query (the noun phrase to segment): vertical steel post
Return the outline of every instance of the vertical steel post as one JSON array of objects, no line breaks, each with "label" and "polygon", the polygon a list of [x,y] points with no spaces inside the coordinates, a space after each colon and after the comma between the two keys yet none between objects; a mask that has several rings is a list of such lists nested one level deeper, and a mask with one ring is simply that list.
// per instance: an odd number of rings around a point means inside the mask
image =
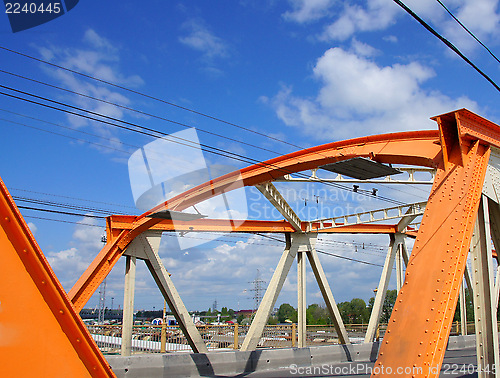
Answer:
[{"label": "vertical steel post", "polygon": [[297,255],[297,266],[298,270],[297,277],[298,308],[298,347],[301,348],[306,346],[306,259],[305,254],[307,252],[299,251]]},{"label": "vertical steel post", "polygon": [[499,352],[498,333],[495,304],[493,296],[494,292],[493,278],[490,224],[487,198],[483,196],[479,209],[472,239],[472,264],[475,319],[477,364],[483,369],[478,369],[478,377],[492,377],[496,376],[492,370],[499,365],[500,359]]},{"label": "vertical steel post", "polygon": [[166,315],[166,300],[164,300],[163,316],[162,320],[161,333],[161,342],[160,353],[166,353],[166,322],[167,324]]},{"label": "vertical steel post", "polygon": [[136,264],[136,256],[126,256],[125,284],[124,293],[123,318],[122,323],[122,335],[121,356],[130,356],[131,354],[132,335],[134,307],[135,286]]},{"label": "vertical steel post", "polygon": [[461,330],[461,335],[467,335],[467,322],[466,303],[466,299],[465,284],[462,280],[462,285],[461,285],[459,297],[460,305]]},{"label": "vertical steel post", "polygon": [[234,326],[234,338],[233,349],[237,350],[239,347],[239,336],[238,323],[235,323]]}]

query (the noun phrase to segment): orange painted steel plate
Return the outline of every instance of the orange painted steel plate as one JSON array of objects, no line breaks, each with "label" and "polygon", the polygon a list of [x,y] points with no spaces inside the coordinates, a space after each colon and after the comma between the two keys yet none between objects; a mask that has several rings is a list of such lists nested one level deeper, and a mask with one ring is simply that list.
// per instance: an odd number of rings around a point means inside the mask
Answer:
[{"label": "orange painted steel plate", "polygon": [[0,268],[0,376],[8,377],[114,377],[114,374],[88,332],[81,319],[75,311],[26,224],[0,178],[0,248],[2,260]]},{"label": "orange painted steel plate", "polygon": [[397,298],[380,351],[379,357],[375,366],[381,369],[413,368],[422,369],[421,373],[413,371],[409,374],[400,376],[438,376],[446,348],[456,306],[482,190],[490,150],[476,142],[467,155],[463,156],[464,166],[456,165],[452,161],[459,161],[460,145],[457,143],[452,151],[447,171],[439,168],[406,271],[405,282]]},{"label": "orange painted steel plate", "polygon": [[[295,230],[287,220],[276,221],[254,220],[232,220],[233,223],[239,225],[235,227],[232,226],[230,220],[220,219],[209,219],[205,218],[197,220],[181,222],[181,221],[172,222],[171,220],[163,220],[149,229],[152,230],[170,231],[187,232],[221,232],[228,233],[232,232],[245,233],[258,233],[262,232],[271,233],[280,233],[295,232]],[[344,226],[338,223],[336,228],[322,229],[317,232],[322,233],[357,233],[388,234],[397,232],[396,225],[380,224],[361,224]],[[110,240],[124,230],[132,230],[137,217],[125,215],[114,215],[107,218],[107,222],[108,228],[111,232]],[[320,223],[313,223],[313,233]],[[324,222],[324,226],[328,227],[330,224]]]}]

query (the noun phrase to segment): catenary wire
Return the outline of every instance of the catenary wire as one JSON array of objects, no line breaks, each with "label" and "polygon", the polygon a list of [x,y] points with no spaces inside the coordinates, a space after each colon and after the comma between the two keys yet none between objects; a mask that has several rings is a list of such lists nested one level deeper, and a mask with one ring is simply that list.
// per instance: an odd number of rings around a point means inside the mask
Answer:
[{"label": "catenary wire", "polygon": [[211,119],[246,131],[278,142],[283,143],[296,148],[303,149],[303,147],[294,144],[251,129],[231,122],[226,121],[216,117],[170,102],[129,88],[112,83],[111,82],[88,75],[81,72],[64,67],[33,56],[10,49],[0,45],[0,49],[22,56],[41,63],[46,64],[59,69],[102,83],[143,97],[163,103],[167,105],[199,115],[209,119]]},{"label": "catenary wire", "polygon": [[[160,139],[160,135],[167,136],[176,139],[173,142],[193,148],[199,148],[193,142],[177,136],[172,136],[160,131],[129,122],[88,110],[32,94],[9,87],[0,85],[0,87],[33,97],[95,115],[107,119],[126,124],[124,125],[119,125],[111,122],[57,107],[4,92],[0,92],[0,94],[27,102],[81,117],[116,127]],[[238,154],[230,152],[214,147],[200,143],[200,146],[205,148],[204,151],[247,163],[265,166],[274,166],[272,164],[264,162]],[[405,205],[405,203],[394,199],[378,195],[374,196],[370,191],[364,190],[359,190],[355,193],[366,196],[372,196],[376,199],[400,205]],[[340,184],[319,180],[320,183],[337,188],[353,192],[353,190]],[[293,173],[283,168],[275,167],[287,174]],[[300,173],[294,173],[299,176],[308,178],[308,176]],[[138,129],[133,128],[126,125],[137,127]]]},{"label": "catenary wire", "polygon": [[[261,133],[255,131],[223,120],[188,108],[179,106],[175,104],[138,92],[122,86],[116,85],[110,82],[96,78],[95,77],[48,62],[42,59],[37,58],[18,52],[14,50],[5,48],[0,46],[0,48],[13,53],[62,69],[106,84],[112,86],[125,90],[159,101],[165,102],[165,103],[209,118],[230,125],[241,128],[247,131],[253,132],[265,137],[288,144],[288,145],[302,149],[305,148],[300,146],[286,142],[277,138]],[[0,71],[1,72],[19,77],[28,80],[72,93],[120,107],[133,111],[135,111],[170,122],[187,127],[191,127],[190,126],[174,121],[170,120],[147,113],[139,111],[100,99],[63,88],[19,75],[7,71],[1,70]],[[238,141],[237,142],[274,153],[276,152],[257,146],[245,143],[246,142]],[[210,134],[216,135],[220,137],[225,137],[218,134],[212,133],[201,128],[200,130]],[[231,140],[236,141],[235,139],[229,138]],[[368,190],[365,194],[369,194]]]},{"label": "catenary wire", "polygon": [[441,0],[436,0],[446,11],[464,30],[478,42],[481,46],[485,48],[492,57],[499,63],[500,63],[500,59],[480,40],[476,37],[474,33],[473,33],[457,18]]},{"label": "catenary wire", "polygon": [[458,55],[466,62],[472,67],[492,85],[500,92],[500,86],[493,81],[489,76],[480,69],[461,52],[458,48],[445,38],[442,36],[434,29],[421,18],[400,0],[393,0],[416,20],[426,29],[445,44],[448,47]]},{"label": "catenary wire", "polygon": [[[187,128],[192,128],[193,126],[156,115],[136,109],[112,102],[71,90],[37,80],[21,75],[0,69],[0,72],[20,78],[43,85],[73,94],[123,109],[129,111],[168,122],[180,126]],[[196,130],[204,133],[235,142],[257,149],[275,154],[280,155],[278,152],[259,146],[240,140],[203,129],[197,126]]]}]

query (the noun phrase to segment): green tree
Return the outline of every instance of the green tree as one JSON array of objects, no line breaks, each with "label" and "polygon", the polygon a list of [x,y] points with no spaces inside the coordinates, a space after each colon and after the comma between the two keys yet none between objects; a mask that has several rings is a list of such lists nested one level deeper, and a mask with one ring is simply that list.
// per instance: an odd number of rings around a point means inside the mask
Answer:
[{"label": "green tree", "polygon": [[274,316],[270,316],[267,323],[269,325],[277,325],[278,323],[278,318]]},{"label": "green tree", "polygon": [[[380,319],[381,324],[382,323],[387,323],[389,320],[396,301],[397,295],[397,290],[395,289],[393,290],[389,290],[386,292],[386,296],[382,307],[382,311]],[[369,313],[371,313],[372,309],[373,309],[375,297],[371,297],[369,301]]]},{"label": "green tree", "polygon": [[351,324],[356,324],[367,323],[369,319],[369,309],[367,309],[366,302],[362,299],[358,298],[354,298],[349,302],[342,302],[338,305],[340,313],[344,323]]},{"label": "green tree", "polygon": [[307,307],[306,314],[307,324],[316,325],[325,325],[331,322],[328,311],[325,307],[318,304],[313,304]]},{"label": "green tree", "polygon": [[293,322],[297,322],[297,312],[290,304],[286,303],[283,303],[279,308],[277,314],[277,316],[279,323],[284,323],[287,318]]}]

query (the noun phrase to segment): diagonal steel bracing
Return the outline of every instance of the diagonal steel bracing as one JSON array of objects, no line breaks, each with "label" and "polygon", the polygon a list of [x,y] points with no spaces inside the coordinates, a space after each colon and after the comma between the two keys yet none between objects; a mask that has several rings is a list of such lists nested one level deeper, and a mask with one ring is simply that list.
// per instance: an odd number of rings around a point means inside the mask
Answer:
[{"label": "diagonal steel bracing", "polygon": [[[129,259],[134,259],[133,266],[133,271],[135,271],[135,258],[143,259],[150,272],[180,327],[194,353],[206,353],[208,350],[199,332],[193,322],[169,274],[165,268],[158,254],[158,250],[161,236],[161,232],[149,231],[136,238],[130,245],[125,253],[127,256],[127,269]],[[125,321],[130,322],[130,319],[125,319],[127,301],[132,303],[132,311],[133,309],[133,289],[131,294],[125,293],[124,314],[124,330],[125,328]],[[126,288],[129,286],[133,287],[133,278],[126,277]],[[127,342],[129,336],[127,332]],[[125,342],[125,336],[123,338]]]},{"label": "diagonal steel bracing", "polygon": [[349,225],[353,225],[385,221],[393,219],[407,219],[408,221],[404,227],[401,230],[405,228],[418,216],[424,214],[425,209],[427,202],[421,202],[386,208],[374,210],[336,217],[316,220],[307,222],[308,226],[307,229],[311,231],[317,231],[330,229]]},{"label": "diagonal steel bracing", "polygon": [[241,351],[253,350],[257,347],[268,319],[278,297],[288,273],[296,257],[298,262],[298,299],[299,319],[298,323],[299,339],[299,346],[305,346],[306,326],[306,321],[305,312],[306,308],[305,287],[306,283],[305,276],[305,259],[307,255],[326,304],[332,317],[340,342],[347,345],[349,341],[347,333],[329,285],[315,249],[317,234],[296,233],[296,234],[286,234],[286,247],[270,282],[261,303],[248,332],[242,344]]},{"label": "diagonal steel bracing", "polygon": [[292,226],[296,231],[302,231],[301,223],[302,224],[300,219],[275,186],[271,182],[267,182],[263,184],[259,184],[255,186],[271,203],[285,218]]},{"label": "diagonal steel bracing", "polygon": [[319,259],[315,248],[312,248],[307,254],[310,264],[326,305],[328,309],[339,339],[339,343],[344,344],[348,344],[350,343],[348,335],[344,324],[334,298],[322,266]]}]

